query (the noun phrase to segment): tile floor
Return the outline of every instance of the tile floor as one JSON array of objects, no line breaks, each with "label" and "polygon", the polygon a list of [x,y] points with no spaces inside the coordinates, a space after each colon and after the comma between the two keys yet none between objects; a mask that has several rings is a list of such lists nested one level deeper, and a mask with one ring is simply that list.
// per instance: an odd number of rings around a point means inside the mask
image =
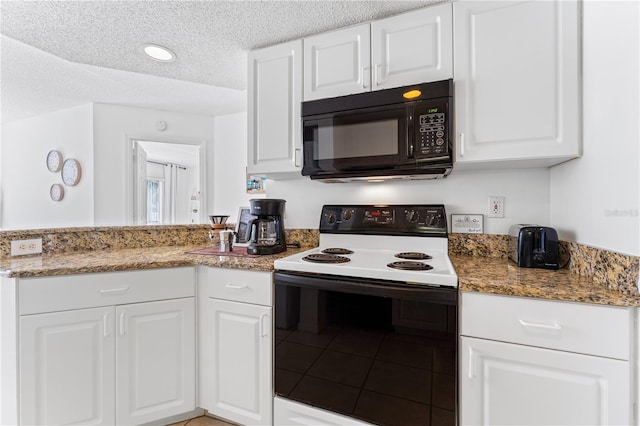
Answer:
[{"label": "tile floor", "polygon": [[235,426],[234,424],[225,422],[221,420],[206,416],[199,417],[169,425],[167,426],[228,426]]}]

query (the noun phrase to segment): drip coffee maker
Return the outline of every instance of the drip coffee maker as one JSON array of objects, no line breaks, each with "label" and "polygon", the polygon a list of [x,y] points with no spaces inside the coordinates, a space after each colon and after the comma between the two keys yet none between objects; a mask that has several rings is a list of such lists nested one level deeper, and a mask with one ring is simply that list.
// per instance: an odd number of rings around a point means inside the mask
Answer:
[{"label": "drip coffee maker", "polygon": [[285,231],[283,221],[284,209],[286,201],[281,199],[252,199],[250,202],[250,213],[257,217],[248,223],[246,238],[249,243],[247,250],[247,254],[275,254],[286,250]]}]

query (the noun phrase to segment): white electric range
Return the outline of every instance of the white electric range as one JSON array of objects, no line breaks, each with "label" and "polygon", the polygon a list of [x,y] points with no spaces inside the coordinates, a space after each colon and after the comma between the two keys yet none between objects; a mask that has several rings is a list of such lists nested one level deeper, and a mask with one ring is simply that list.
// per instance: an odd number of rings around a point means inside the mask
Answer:
[{"label": "white electric range", "polygon": [[[447,216],[443,205],[329,205],[323,207],[320,220],[320,246],[274,262],[275,306],[275,389],[274,424],[295,422],[295,418],[302,416],[321,423],[398,425],[431,423],[432,406],[448,400],[451,418],[455,419],[456,395],[455,375],[457,299],[457,275],[448,257]],[[439,371],[433,360],[435,351],[444,351],[447,365],[453,366],[447,371]],[[447,383],[441,391],[435,388],[431,379],[436,374]]]}]

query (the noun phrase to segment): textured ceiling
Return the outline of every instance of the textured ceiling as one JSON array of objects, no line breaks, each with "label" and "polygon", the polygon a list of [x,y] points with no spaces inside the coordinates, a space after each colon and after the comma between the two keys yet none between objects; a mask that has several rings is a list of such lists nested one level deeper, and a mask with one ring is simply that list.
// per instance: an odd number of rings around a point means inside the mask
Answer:
[{"label": "textured ceiling", "polygon": [[[241,90],[246,89],[246,53],[250,50],[362,22],[378,19],[434,3],[439,0],[409,1],[124,1],[113,0],[91,1],[16,1],[0,0],[0,31],[2,35],[2,95],[14,82],[4,80],[22,72],[15,64],[7,64],[5,49],[13,49],[8,55],[21,55],[28,50],[23,44],[34,47],[43,54],[39,55],[30,50],[31,62],[23,60],[25,66],[35,67],[45,74],[47,68],[36,63],[36,55],[48,62],[54,61],[50,54],[63,59],[58,65],[68,69],[77,64],[88,65],[73,70],[78,74],[78,84],[90,86],[103,77],[101,69],[127,71],[124,76],[113,73],[107,76],[107,86],[113,86],[121,77],[126,85],[142,83],[142,77],[131,77],[133,73],[155,76],[158,84],[172,79],[202,86]],[[142,54],[140,46],[145,43],[154,43],[166,46],[177,54],[177,60],[168,64],[151,61]],[[21,109],[3,100],[3,114]],[[94,78],[84,82],[81,77],[87,73],[94,73]],[[86,91],[101,92],[99,87],[85,87]],[[130,93],[129,104],[136,105],[135,95]],[[215,106],[210,104],[204,113],[209,113]],[[135,87],[128,87],[128,92],[135,92]],[[98,96],[95,101],[107,102]],[[57,74],[49,74],[49,78],[56,78]],[[156,98],[162,97],[162,93],[156,93]],[[173,82],[176,91],[178,82]]]}]

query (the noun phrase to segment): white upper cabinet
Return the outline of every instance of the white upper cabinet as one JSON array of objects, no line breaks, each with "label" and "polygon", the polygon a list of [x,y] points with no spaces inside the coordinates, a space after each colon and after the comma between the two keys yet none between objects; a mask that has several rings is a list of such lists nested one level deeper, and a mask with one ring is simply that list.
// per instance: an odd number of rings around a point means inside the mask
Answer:
[{"label": "white upper cabinet", "polygon": [[370,28],[369,23],[311,37],[304,39],[304,100],[310,100],[359,93],[371,90],[370,67]]},{"label": "white upper cabinet", "polygon": [[381,20],[310,37],[304,39],[304,101],[333,97],[450,78],[453,74],[452,33],[452,5],[448,3],[434,7],[431,7]]},{"label": "white upper cabinet", "polygon": [[275,176],[300,175],[301,165],[301,138],[300,105],[302,98],[302,39],[254,51],[248,56],[248,174],[269,175]]},{"label": "white upper cabinet", "polygon": [[373,90],[383,89],[431,81],[445,80],[453,77],[453,59],[452,6],[449,2],[438,6],[427,8],[377,21],[371,22],[372,74]]},{"label": "white upper cabinet", "polygon": [[494,167],[506,161],[511,162],[503,165],[534,166],[548,166],[579,156],[581,152],[580,134],[579,5],[574,0],[558,1],[454,1],[455,103],[457,138],[456,160],[459,166],[484,163]]}]

